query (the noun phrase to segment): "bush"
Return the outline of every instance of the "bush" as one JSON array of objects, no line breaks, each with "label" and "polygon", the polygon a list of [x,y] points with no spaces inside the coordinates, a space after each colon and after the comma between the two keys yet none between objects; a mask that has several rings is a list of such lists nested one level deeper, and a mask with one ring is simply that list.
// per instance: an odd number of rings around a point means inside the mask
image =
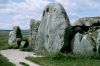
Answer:
[{"label": "bush", "polygon": [[9,49],[18,49],[19,48],[17,44],[13,44],[15,45],[9,46]]},{"label": "bush", "polygon": [[20,50],[23,51],[33,51],[33,48],[30,46],[26,47],[28,48],[21,47]]},{"label": "bush", "polygon": [[95,59],[100,60],[100,54],[93,54],[92,56],[91,54],[91,59]]}]

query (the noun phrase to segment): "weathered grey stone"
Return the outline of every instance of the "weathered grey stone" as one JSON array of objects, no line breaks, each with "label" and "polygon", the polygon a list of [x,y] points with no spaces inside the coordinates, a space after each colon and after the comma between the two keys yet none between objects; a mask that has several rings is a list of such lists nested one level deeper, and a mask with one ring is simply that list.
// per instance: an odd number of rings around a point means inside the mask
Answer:
[{"label": "weathered grey stone", "polygon": [[8,43],[10,46],[15,44],[16,42],[16,36],[12,30],[9,34],[9,38]]},{"label": "weathered grey stone", "polygon": [[97,37],[96,43],[97,53],[100,53],[100,30],[96,31],[98,32]]},{"label": "weathered grey stone", "polygon": [[78,25],[81,26],[98,26],[99,25],[100,27],[100,17],[84,17],[82,18],[81,18],[76,21],[75,20],[74,26]]},{"label": "weathered grey stone", "polygon": [[69,19],[66,13],[64,8],[59,4],[58,3],[55,3],[51,4],[47,5],[47,6],[44,10],[42,18],[42,22],[40,24],[38,31],[38,43],[35,49],[36,51],[40,51],[55,52],[59,52],[62,47],[64,43],[64,38],[65,28],[69,27],[70,25]]},{"label": "weathered grey stone", "polygon": [[15,44],[18,44],[19,46],[19,42],[20,43],[22,38],[22,34],[20,28],[18,26],[14,26],[13,29],[9,34],[8,44],[11,46]]},{"label": "weathered grey stone", "polygon": [[72,47],[73,42],[72,44],[73,41],[72,41],[74,37],[77,33],[79,33],[83,34],[84,32],[80,27],[70,26],[71,27],[67,27],[65,30],[64,43],[63,47],[61,48],[60,52],[66,53],[67,51],[67,53],[72,51],[73,45]]},{"label": "weathered grey stone", "polygon": [[93,51],[95,43],[92,38],[91,35],[87,34],[83,35],[79,33],[78,32],[75,36],[73,42],[72,40],[73,44],[72,42],[73,47],[72,51],[73,49],[73,53],[78,54],[93,54],[94,51]]},{"label": "weathered grey stone", "polygon": [[33,19],[30,21],[30,32],[29,43],[34,49],[37,43],[37,35],[38,29],[40,22],[41,21],[37,21]]},{"label": "weathered grey stone", "polygon": [[29,46],[29,42],[27,41],[21,41],[21,46],[19,47],[25,48]]},{"label": "weathered grey stone", "polygon": [[81,53],[81,51],[82,47],[81,42],[83,35],[79,33],[77,33],[72,41],[72,44],[73,48],[72,49],[73,53],[77,54]]},{"label": "weathered grey stone", "polygon": [[89,34],[85,34],[87,35],[84,35],[81,41],[81,45],[82,45],[81,49],[80,49],[82,54],[93,54],[93,50],[94,46],[93,46],[95,42],[93,41],[91,36]]}]

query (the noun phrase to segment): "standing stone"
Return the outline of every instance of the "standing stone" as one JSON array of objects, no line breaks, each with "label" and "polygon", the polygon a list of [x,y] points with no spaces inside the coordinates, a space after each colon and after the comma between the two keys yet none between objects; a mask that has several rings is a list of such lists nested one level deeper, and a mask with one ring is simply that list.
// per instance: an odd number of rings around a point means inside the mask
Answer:
[{"label": "standing stone", "polygon": [[11,46],[17,44],[18,44],[19,47],[22,37],[22,34],[20,29],[19,26],[14,26],[12,31],[9,33],[9,37],[8,44]]},{"label": "standing stone", "polygon": [[62,7],[63,6],[57,3],[55,3],[51,4],[47,5],[47,6],[44,10],[42,18],[42,22],[40,24],[38,31],[38,43],[35,49],[37,51],[41,51],[44,52],[42,51],[53,52],[59,52],[62,47],[64,43],[64,38],[65,28],[69,27],[70,25],[70,23],[67,15],[64,8]]},{"label": "standing stone", "polygon": [[29,42],[26,40],[22,41],[21,42],[21,46],[19,47],[25,48],[29,46]]},{"label": "standing stone", "polygon": [[73,46],[73,41],[72,41],[74,37],[77,33],[79,33],[83,34],[85,32],[79,27],[69,26],[71,27],[67,27],[65,30],[64,43],[63,47],[61,48],[60,52],[65,53],[71,52],[73,47],[72,44]]},{"label": "standing stone", "polygon": [[78,54],[93,54],[93,51],[95,43],[92,38],[91,35],[87,34],[83,35],[79,33],[77,33],[74,38],[73,42],[72,46],[73,44],[73,50],[72,48],[73,52],[73,53]]},{"label": "standing stone", "polygon": [[82,47],[81,42],[83,35],[79,33],[77,33],[72,41],[73,42],[72,46],[73,44],[72,52],[73,50],[73,53],[77,54],[81,53],[81,51]]},{"label": "standing stone", "polygon": [[37,43],[37,35],[38,29],[40,22],[41,21],[37,21],[33,19],[30,21],[30,34],[29,41],[30,47],[31,45],[34,49]]},{"label": "standing stone", "polygon": [[15,44],[16,42],[16,36],[12,30],[9,34],[9,38],[8,43],[10,46]]},{"label": "standing stone", "polygon": [[81,49],[80,49],[82,54],[93,54],[93,49],[94,47],[93,46],[95,43],[92,38],[89,34],[85,34],[87,35],[84,35],[81,41],[81,45],[82,45]]},{"label": "standing stone", "polygon": [[97,53],[100,53],[100,30],[98,30],[97,38],[96,43]]}]

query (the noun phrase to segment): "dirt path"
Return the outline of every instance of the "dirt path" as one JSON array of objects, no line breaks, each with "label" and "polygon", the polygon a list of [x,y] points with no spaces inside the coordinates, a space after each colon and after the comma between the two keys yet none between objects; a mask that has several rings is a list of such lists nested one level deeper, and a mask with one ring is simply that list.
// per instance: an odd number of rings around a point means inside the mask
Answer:
[{"label": "dirt path", "polygon": [[20,51],[17,49],[6,49],[8,50],[4,50],[0,51],[1,54],[9,59],[9,61],[15,64],[17,65],[15,66],[21,66],[23,65],[19,64],[19,62],[23,62],[29,65],[30,66],[40,66],[27,60],[25,60],[25,57],[31,56],[35,57],[39,57],[40,56],[36,56],[33,52],[26,52]]}]

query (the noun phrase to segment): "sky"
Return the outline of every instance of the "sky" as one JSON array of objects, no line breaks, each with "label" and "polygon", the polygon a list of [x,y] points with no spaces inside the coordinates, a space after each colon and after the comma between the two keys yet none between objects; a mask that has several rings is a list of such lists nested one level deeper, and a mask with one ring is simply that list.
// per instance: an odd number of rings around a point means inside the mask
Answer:
[{"label": "sky", "polygon": [[20,26],[21,29],[29,29],[30,25],[30,19],[41,20],[41,17],[44,9],[46,5],[48,5],[50,3],[60,3],[65,9],[70,20],[70,22],[72,25],[75,21],[76,20],[82,17],[98,16],[100,16],[100,0],[0,0],[0,29],[12,29],[13,26]]}]

